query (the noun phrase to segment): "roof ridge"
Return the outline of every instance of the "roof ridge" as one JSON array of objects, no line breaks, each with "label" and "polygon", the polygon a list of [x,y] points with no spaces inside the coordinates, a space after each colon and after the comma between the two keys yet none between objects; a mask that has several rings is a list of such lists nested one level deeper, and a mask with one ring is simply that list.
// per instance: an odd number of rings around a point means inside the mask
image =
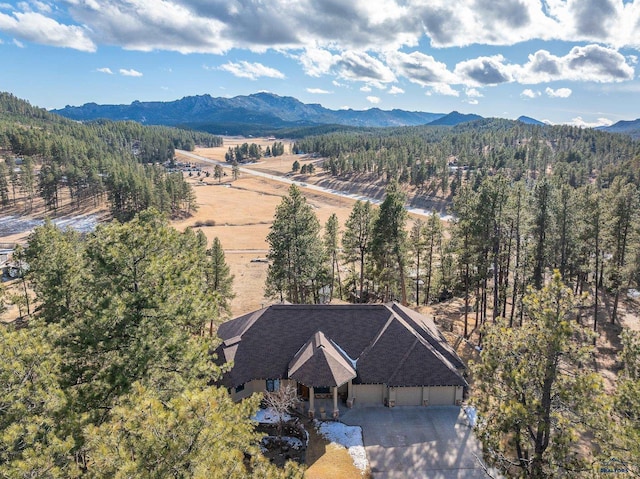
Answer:
[{"label": "roof ridge", "polygon": [[406,350],[403,356],[399,362],[396,368],[391,375],[390,375],[388,379],[388,383],[391,383],[396,374],[397,374],[404,365],[407,359],[411,353],[415,348],[416,344],[418,343],[419,339],[416,337],[414,341],[410,347]]},{"label": "roof ridge", "polygon": [[[405,325],[406,329],[424,346],[442,362],[449,369],[457,375],[460,376],[460,374],[458,370],[453,363],[438,350],[435,346],[421,335],[412,327],[406,327]],[[396,320],[402,323],[406,323],[407,322],[403,317],[395,316]],[[415,345],[415,341],[412,347],[412,349]],[[402,362],[405,360],[404,356]]]},{"label": "roof ridge", "polygon": [[374,338],[363,350],[358,358],[358,360],[363,357],[367,355],[369,351],[373,348],[393,321],[395,316],[391,310],[390,315],[386,322],[380,329]]},{"label": "roof ridge", "polygon": [[[394,303],[392,310],[402,319],[409,324],[410,328],[409,329],[425,340],[444,357],[444,355],[439,349],[443,350],[455,360],[464,366],[464,363],[453,348],[442,334],[435,323],[426,316],[409,308],[403,307],[397,303]],[[413,317],[407,310],[407,309],[411,312],[419,315],[425,318],[429,323],[429,321],[433,324],[424,324]],[[413,324],[426,333],[427,338],[421,334],[419,330],[414,327]],[[432,325],[438,335],[437,338],[431,328]],[[453,364],[452,360],[448,358],[446,359]],[[433,342],[428,339],[431,338]]]}]

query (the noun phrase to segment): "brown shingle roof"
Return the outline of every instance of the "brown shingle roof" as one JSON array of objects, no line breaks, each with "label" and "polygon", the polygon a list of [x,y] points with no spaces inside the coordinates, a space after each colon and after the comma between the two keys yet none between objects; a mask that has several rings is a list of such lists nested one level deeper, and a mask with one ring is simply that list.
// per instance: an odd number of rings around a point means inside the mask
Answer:
[{"label": "brown shingle roof", "polygon": [[[333,384],[319,384],[310,377],[311,372],[331,371],[336,380],[344,377],[346,369],[341,372],[321,365],[321,360],[342,362],[338,358],[356,360],[354,383],[382,383],[392,386],[467,385],[458,371],[465,366],[430,319],[394,303],[386,304],[314,305],[274,305],[229,321],[219,326],[218,335],[223,342],[216,351],[220,362],[233,361],[235,366],[222,378],[225,385],[234,387],[255,379],[283,379],[289,377],[289,368],[319,330],[328,339],[323,353],[304,366],[297,369],[305,380],[324,386]],[[331,349],[331,357],[325,356]]]},{"label": "brown shingle roof", "polygon": [[345,355],[323,332],[318,331],[310,338],[294,357],[289,365],[288,377],[304,385],[316,387],[339,386],[356,377],[356,372],[352,364],[352,360]]}]

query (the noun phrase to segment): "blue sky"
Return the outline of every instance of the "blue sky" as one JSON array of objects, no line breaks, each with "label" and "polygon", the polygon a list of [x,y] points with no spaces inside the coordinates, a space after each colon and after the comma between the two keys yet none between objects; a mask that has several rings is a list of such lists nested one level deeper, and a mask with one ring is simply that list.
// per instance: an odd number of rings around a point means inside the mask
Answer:
[{"label": "blue sky", "polygon": [[115,104],[139,101],[169,101],[192,95],[233,96],[266,91],[335,109],[397,108],[442,113],[454,111],[509,118],[525,115],[550,122],[592,126],[640,118],[640,80],[637,73],[640,54],[640,0],[161,0],[33,0],[0,2],[0,88],[46,109],[86,103]]}]

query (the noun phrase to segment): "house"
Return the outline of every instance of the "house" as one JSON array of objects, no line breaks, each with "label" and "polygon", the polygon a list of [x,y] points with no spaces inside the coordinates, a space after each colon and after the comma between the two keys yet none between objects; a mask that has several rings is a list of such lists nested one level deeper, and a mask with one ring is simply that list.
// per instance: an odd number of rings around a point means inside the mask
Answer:
[{"label": "house", "polygon": [[218,335],[222,341],[216,351],[218,363],[232,362],[233,366],[222,378],[221,383],[229,388],[234,399],[239,400],[257,392],[277,390],[281,384],[290,383],[296,386],[299,395],[309,402],[309,415],[315,414],[314,400],[318,397],[333,397],[333,414],[338,415],[338,396],[350,406],[354,404],[384,404],[390,407],[402,405],[460,405],[467,384],[463,376],[465,366],[431,319],[396,303],[382,304],[312,305],[275,304],[229,321],[219,326]]}]

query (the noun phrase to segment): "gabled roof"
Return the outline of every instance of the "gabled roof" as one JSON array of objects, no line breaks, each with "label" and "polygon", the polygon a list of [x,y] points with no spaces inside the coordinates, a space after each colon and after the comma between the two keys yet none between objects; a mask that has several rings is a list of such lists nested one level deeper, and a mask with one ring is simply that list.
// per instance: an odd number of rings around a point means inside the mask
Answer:
[{"label": "gabled roof", "polygon": [[356,373],[351,359],[319,330],[306,342],[294,357],[289,365],[288,377],[304,385],[316,387],[339,386],[356,377]]},{"label": "gabled roof", "polygon": [[[216,350],[219,362],[233,361],[233,367],[223,378],[223,383],[231,388],[256,379],[284,379],[290,377],[306,385],[330,386],[355,372],[354,383],[385,384],[392,386],[438,386],[467,385],[460,372],[465,366],[430,319],[396,303],[383,304],[311,305],[278,304],[239,317],[221,325],[217,332],[223,343]],[[317,381],[331,381],[331,384],[321,384]],[[318,373],[318,380],[314,379],[313,373]],[[351,358],[357,361],[354,368]]]}]

